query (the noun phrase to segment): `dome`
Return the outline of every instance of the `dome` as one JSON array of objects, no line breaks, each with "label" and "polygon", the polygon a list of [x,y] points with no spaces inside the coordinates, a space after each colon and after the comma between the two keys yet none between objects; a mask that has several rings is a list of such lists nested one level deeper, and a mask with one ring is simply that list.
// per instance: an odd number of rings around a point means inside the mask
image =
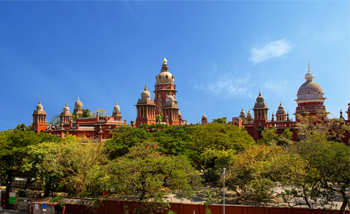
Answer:
[{"label": "dome", "polygon": [[141,94],[142,101],[143,100],[149,99],[151,95],[150,96],[150,92],[147,91],[147,89],[146,84],[144,90]]},{"label": "dome", "polygon": [[313,98],[324,99],[323,97],[324,93],[320,85],[317,83],[313,81],[314,77],[314,76],[310,71],[310,67],[308,67],[308,72],[305,76],[306,82],[302,84],[298,90],[297,95],[297,99],[306,99]]},{"label": "dome", "polygon": [[69,108],[67,105],[67,102],[65,106],[63,109],[64,112],[69,112],[70,109]]},{"label": "dome", "polygon": [[204,114],[203,113],[202,120],[204,119],[207,119],[207,116]]},{"label": "dome", "polygon": [[164,83],[173,84],[174,80],[174,76],[168,71],[164,72],[161,72],[157,77],[156,75],[156,80],[157,84],[162,83]]},{"label": "dome", "polygon": [[252,114],[251,114],[250,110],[248,110],[247,117],[248,118],[252,118]]},{"label": "dome", "polygon": [[238,117],[245,118],[246,117],[245,112],[243,109],[243,107],[241,113],[240,111],[240,116]]},{"label": "dome", "polygon": [[41,102],[39,99],[39,102],[37,106],[36,107],[37,111],[43,111],[43,105],[42,107]]},{"label": "dome", "polygon": [[264,102],[264,97],[261,96],[261,93],[259,89],[259,95],[256,99],[256,104],[255,102],[254,108],[266,108],[266,104]]},{"label": "dome", "polygon": [[82,109],[83,105],[78,96],[78,99],[75,103],[75,109]]},{"label": "dome", "polygon": [[178,116],[181,117],[182,117],[182,115],[179,111],[178,113]]},{"label": "dome", "polygon": [[166,97],[166,100],[165,98],[166,103],[170,103],[174,102],[175,98],[170,94]]},{"label": "dome", "polygon": [[114,105],[113,113],[120,113],[120,106],[119,108],[117,101],[115,107]]},{"label": "dome", "polygon": [[276,115],[279,114],[285,114],[284,108],[281,103],[280,104],[276,113]]},{"label": "dome", "polygon": [[173,84],[174,82],[174,76],[169,72],[167,62],[167,60],[164,56],[161,72],[160,74],[156,76],[156,80],[157,84],[163,83],[164,84]]}]

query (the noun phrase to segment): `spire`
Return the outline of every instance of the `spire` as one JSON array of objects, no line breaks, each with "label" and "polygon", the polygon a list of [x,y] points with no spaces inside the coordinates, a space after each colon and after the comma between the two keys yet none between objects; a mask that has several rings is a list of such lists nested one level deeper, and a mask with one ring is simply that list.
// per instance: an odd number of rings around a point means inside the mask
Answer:
[{"label": "spire", "polygon": [[282,106],[281,101],[280,102],[280,106]]},{"label": "spire", "polygon": [[66,101],[65,107],[67,107],[67,103]]},{"label": "spire", "polygon": [[259,96],[261,96],[261,92],[259,88]]},{"label": "spire", "polygon": [[78,95],[78,102],[80,100]]},{"label": "spire", "polygon": [[167,60],[165,56],[164,55],[163,64],[166,65],[167,64]]},{"label": "spire", "polygon": [[144,91],[147,91],[147,87],[145,82],[145,86]]},{"label": "spire", "polygon": [[308,61],[308,73],[310,73],[310,69],[309,60]]},{"label": "spire", "polygon": [[41,104],[41,102],[39,98],[39,103],[37,104]]}]

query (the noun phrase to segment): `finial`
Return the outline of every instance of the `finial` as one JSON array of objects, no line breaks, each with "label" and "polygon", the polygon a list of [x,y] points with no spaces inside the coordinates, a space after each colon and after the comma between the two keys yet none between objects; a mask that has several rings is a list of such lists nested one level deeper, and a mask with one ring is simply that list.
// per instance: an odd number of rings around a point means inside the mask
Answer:
[{"label": "finial", "polygon": [[164,54],[163,64],[167,64],[167,60]]},{"label": "finial", "polygon": [[282,106],[281,101],[280,102],[280,106]]},{"label": "finial", "polygon": [[147,87],[145,82],[145,86],[144,90],[147,91]]},{"label": "finial", "polygon": [[261,96],[261,92],[259,88],[259,96]]},{"label": "finial", "polygon": [[242,110],[243,112],[243,108],[242,106]]},{"label": "finial", "polygon": [[40,98],[39,100],[39,104],[41,104]]},{"label": "finial", "polygon": [[116,102],[116,105],[118,105],[118,102]]},{"label": "finial", "polygon": [[67,101],[65,106],[67,107]]},{"label": "finial", "polygon": [[80,100],[78,95],[78,102]]},{"label": "finial", "polygon": [[310,69],[309,60],[308,61],[308,73],[310,73]]}]

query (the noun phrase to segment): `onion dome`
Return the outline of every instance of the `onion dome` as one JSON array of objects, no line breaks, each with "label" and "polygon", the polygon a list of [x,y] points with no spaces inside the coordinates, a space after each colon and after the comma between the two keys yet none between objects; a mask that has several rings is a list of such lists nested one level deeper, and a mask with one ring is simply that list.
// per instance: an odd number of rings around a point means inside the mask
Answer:
[{"label": "onion dome", "polygon": [[80,109],[82,110],[83,105],[78,96],[78,99],[75,103],[75,109],[79,110],[77,109],[81,110]]},{"label": "onion dome", "polygon": [[276,115],[283,114],[285,114],[284,108],[281,103],[280,104],[276,113]]},{"label": "onion dome", "polygon": [[250,111],[251,110],[248,110],[247,117],[249,119],[253,118],[252,117],[252,115]]},{"label": "onion dome", "polygon": [[[305,102],[309,102],[311,98],[312,100],[313,101],[319,101],[323,102],[325,98],[323,97],[324,93],[320,85],[317,83],[313,81],[314,77],[314,75],[310,72],[310,68],[308,65],[308,72],[305,76],[306,82],[301,85],[297,93],[297,95],[298,103],[303,101],[300,100],[303,99],[304,101]],[[304,100],[307,99],[309,100]]]},{"label": "onion dome", "polygon": [[64,108],[63,107],[63,112],[66,112],[64,113],[69,112],[70,109],[69,108],[67,105],[67,102]]},{"label": "onion dome", "polygon": [[161,72],[160,74],[156,76],[156,80],[157,84],[163,83],[164,84],[173,84],[174,82],[174,76],[169,72],[166,58],[164,56]]},{"label": "onion dome", "polygon": [[150,96],[150,92],[147,91],[147,88],[145,83],[145,87],[144,90],[141,94],[142,100],[146,100],[150,98],[151,94]]},{"label": "onion dome", "polygon": [[166,98],[166,100],[165,98],[166,103],[171,103],[175,101],[175,99],[170,93]]},{"label": "onion dome", "polygon": [[116,104],[113,109],[113,113],[120,113],[120,107],[118,106],[118,102],[116,102]]},{"label": "onion dome", "polygon": [[245,118],[246,118],[245,111],[244,112],[243,107],[241,113],[240,111],[240,116],[238,117]]},{"label": "onion dome", "polygon": [[202,120],[204,119],[207,119],[207,116],[204,114],[203,113]]},{"label": "onion dome", "polygon": [[37,106],[36,107],[37,111],[43,111],[43,107],[40,100],[39,101],[39,102]]}]

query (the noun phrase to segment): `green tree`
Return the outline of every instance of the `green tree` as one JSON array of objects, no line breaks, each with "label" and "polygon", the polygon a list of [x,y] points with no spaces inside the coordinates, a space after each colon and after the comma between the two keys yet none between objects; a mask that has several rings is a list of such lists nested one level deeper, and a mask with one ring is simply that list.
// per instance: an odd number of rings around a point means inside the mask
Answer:
[{"label": "green tree", "polygon": [[110,167],[113,177],[112,181],[117,184],[116,190],[120,193],[126,196],[134,192],[140,192],[140,196],[139,201],[144,202],[135,211],[139,213],[152,213],[163,210],[168,208],[169,206],[164,200],[166,194],[171,192],[175,193],[179,193],[189,198],[201,184],[201,178],[190,164],[187,159],[181,156],[169,156],[161,154],[157,151],[158,145],[156,142],[144,142],[146,143],[139,144],[130,149],[130,152],[123,157],[113,160]]},{"label": "green tree", "polygon": [[50,141],[56,142],[60,140],[55,136],[42,132],[38,134],[33,131],[6,130],[8,131],[1,131],[0,134],[0,175],[3,179],[7,179],[6,170],[9,169],[19,169],[23,164],[23,159],[27,157],[28,153],[28,146],[37,145],[43,142]]},{"label": "green tree", "polygon": [[225,117],[221,117],[223,118],[212,119],[212,122],[217,123],[227,124],[227,118]]},{"label": "green tree", "polygon": [[24,131],[31,131],[32,129],[32,124],[31,124],[28,126],[27,126],[23,123],[18,125],[17,125],[15,129],[13,130]]},{"label": "green tree", "polygon": [[262,134],[263,138],[257,142],[260,144],[271,145],[289,146],[288,145],[292,144],[291,137],[292,139],[292,133],[289,129],[285,129],[283,133],[281,134],[277,134],[277,130],[274,126],[273,128],[264,128],[263,132],[262,130]]},{"label": "green tree", "polygon": [[87,108],[88,109],[83,109],[83,117],[91,117],[91,113],[89,109]]}]

